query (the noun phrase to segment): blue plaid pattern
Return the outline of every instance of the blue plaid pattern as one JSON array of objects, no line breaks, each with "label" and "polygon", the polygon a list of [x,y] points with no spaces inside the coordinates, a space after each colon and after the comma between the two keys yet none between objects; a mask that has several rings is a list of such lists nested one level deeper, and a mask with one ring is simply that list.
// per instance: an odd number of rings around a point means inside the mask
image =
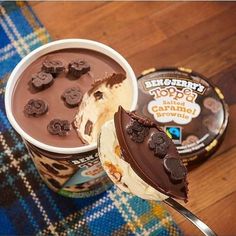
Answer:
[{"label": "blue plaid pattern", "polygon": [[107,192],[93,198],[81,199],[72,199],[66,198],[55,193],[48,189],[41,179],[28,155],[20,137],[16,134],[6,118],[4,107],[4,97],[5,87],[9,74],[18,62],[28,53],[39,46],[50,41],[50,36],[46,30],[36,17],[26,2],[1,2],[0,9],[0,194],[0,235],[78,235],[85,236],[94,235],[98,236],[115,235],[151,235],[155,236],[160,235],[181,235],[181,232],[169,214],[162,205],[156,202],[149,202],[125,193],[114,187]]}]

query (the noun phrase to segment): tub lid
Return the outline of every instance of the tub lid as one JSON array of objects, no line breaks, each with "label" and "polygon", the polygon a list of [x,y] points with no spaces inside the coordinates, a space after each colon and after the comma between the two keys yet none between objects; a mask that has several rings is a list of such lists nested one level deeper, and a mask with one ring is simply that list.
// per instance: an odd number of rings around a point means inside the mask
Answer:
[{"label": "tub lid", "polygon": [[154,119],[166,132],[176,145],[179,153],[186,165],[200,158],[206,158],[217,146],[226,128],[228,121],[228,107],[224,101],[224,97],[219,88],[212,85],[207,78],[200,74],[189,69],[183,68],[163,68],[159,69],[153,68],[143,72],[138,78],[139,93],[137,113]]}]

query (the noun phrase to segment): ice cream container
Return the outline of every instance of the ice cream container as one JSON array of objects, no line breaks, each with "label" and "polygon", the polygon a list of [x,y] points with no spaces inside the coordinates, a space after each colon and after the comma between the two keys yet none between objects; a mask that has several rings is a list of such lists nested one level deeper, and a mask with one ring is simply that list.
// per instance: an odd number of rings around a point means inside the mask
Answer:
[{"label": "ice cream container", "polygon": [[131,84],[132,90],[127,96],[132,96],[132,103],[129,110],[135,109],[137,103],[138,93],[137,81],[134,72],[126,60],[117,52],[113,49],[101,43],[84,39],[66,39],[52,42],[44,45],[36,49],[21,60],[12,72],[9,78],[6,89],[5,98],[5,104],[7,116],[11,124],[16,131],[22,138],[37,169],[42,178],[49,187],[50,188],[60,194],[71,197],[89,197],[101,193],[111,186],[111,183],[103,170],[98,157],[96,142],[83,146],[73,147],[68,148],[49,145],[36,139],[25,132],[15,119],[12,109],[12,99],[15,86],[20,76],[28,66],[40,57],[46,54],[57,50],[75,48],[93,50],[103,54],[115,60],[124,70],[128,79]]}]

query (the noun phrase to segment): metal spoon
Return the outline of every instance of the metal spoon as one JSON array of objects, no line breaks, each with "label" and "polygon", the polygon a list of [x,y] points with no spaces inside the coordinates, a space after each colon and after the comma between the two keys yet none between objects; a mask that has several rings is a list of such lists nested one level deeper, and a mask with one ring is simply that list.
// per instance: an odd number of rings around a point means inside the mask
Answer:
[{"label": "metal spoon", "polygon": [[164,200],[165,203],[173,208],[181,214],[193,224],[205,235],[208,236],[217,236],[217,234],[212,230],[196,216],[180,204],[178,202],[171,198],[168,198]]}]

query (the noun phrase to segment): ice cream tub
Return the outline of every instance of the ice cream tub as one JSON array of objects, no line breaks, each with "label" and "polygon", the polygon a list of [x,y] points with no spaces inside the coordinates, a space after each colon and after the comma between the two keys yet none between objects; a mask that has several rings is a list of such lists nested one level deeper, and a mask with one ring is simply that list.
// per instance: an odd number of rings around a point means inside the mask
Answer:
[{"label": "ice cream tub", "polygon": [[[83,39],[66,39],[52,42],[44,45],[36,49],[21,60],[12,72],[7,83],[5,95],[5,105],[7,116],[11,124],[16,131],[22,138],[35,165],[40,175],[47,185],[54,191],[62,195],[70,197],[87,197],[96,195],[103,192],[111,186],[111,182],[103,170],[98,157],[96,135],[99,130],[100,125],[107,120],[112,118],[113,112],[117,110],[118,105],[122,105],[122,100],[120,93],[123,87],[124,80],[129,89],[127,93],[127,87],[123,99],[132,101],[126,104],[128,110],[134,110],[136,106],[138,97],[138,90],[137,81],[134,73],[128,62],[117,52],[113,49],[99,42]],[[51,102],[58,101],[61,107],[67,102],[62,96],[58,96],[55,89],[58,84],[63,81],[63,75],[58,76],[52,73],[50,79],[54,81],[50,87],[43,87],[43,90],[32,93],[32,98],[37,100],[35,104],[36,109],[38,105],[37,97],[41,98],[46,91],[51,91],[47,103],[45,103],[49,108],[44,111],[44,118],[40,118],[34,113],[29,116],[22,124],[16,115],[16,112],[25,112],[25,105],[21,107],[19,100],[26,101],[25,94],[30,94],[30,88],[26,90],[17,100],[20,104],[14,105],[14,97],[17,91],[21,78],[31,65],[38,66],[40,59],[46,55],[50,58],[53,53],[61,50],[69,50],[66,55],[70,55],[74,50],[78,50],[83,54],[89,52],[88,58],[91,58],[91,68],[89,72],[84,70],[80,71],[83,74],[81,78],[72,79],[68,77],[68,82],[80,87],[80,83],[86,83],[86,78],[92,78],[95,80],[90,85],[94,87],[88,91],[81,91],[81,101],[77,107],[62,108],[68,110],[70,115],[77,109],[81,111],[75,113],[75,116],[70,119],[70,127],[67,131],[73,130],[73,136],[77,131],[78,137],[85,143],[76,145],[64,141],[66,137],[60,137],[66,132],[56,133],[57,126],[53,127],[53,135],[47,134],[53,142],[47,142],[47,138],[37,136],[43,130],[49,129],[45,125],[45,119],[48,119],[55,109],[51,106]],[[109,81],[99,77],[93,69],[98,67],[92,58],[93,52],[99,54],[98,58],[104,63],[110,59],[121,67],[125,78],[119,74],[110,74],[113,68],[103,74],[109,78]],[[68,67],[77,77],[77,72],[72,70],[74,65],[69,64],[62,73],[67,74]],[[31,123],[36,125],[27,129],[27,122]],[[114,79],[118,80],[115,85],[111,83]],[[64,109],[59,115],[63,118]],[[25,80],[31,81],[27,74]],[[24,118],[25,113],[19,115]],[[31,108],[26,111],[33,112]],[[108,104],[112,104],[111,110]],[[83,121],[87,118],[89,122]],[[90,110],[87,106],[92,106]],[[83,73],[87,73],[86,77]]]},{"label": "ice cream tub", "polygon": [[226,129],[228,121],[228,107],[224,100],[224,96],[218,87],[216,87],[204,76],[190,69],[182,68],[160,68],[162,69],[151,68],[143,72],[138,78],[139,95],[137,113],[151,118],[157,122],[174,142],[183,161],[187,165],[198,163],[208,158],[216,149],[222,140],[223,135]]}]

